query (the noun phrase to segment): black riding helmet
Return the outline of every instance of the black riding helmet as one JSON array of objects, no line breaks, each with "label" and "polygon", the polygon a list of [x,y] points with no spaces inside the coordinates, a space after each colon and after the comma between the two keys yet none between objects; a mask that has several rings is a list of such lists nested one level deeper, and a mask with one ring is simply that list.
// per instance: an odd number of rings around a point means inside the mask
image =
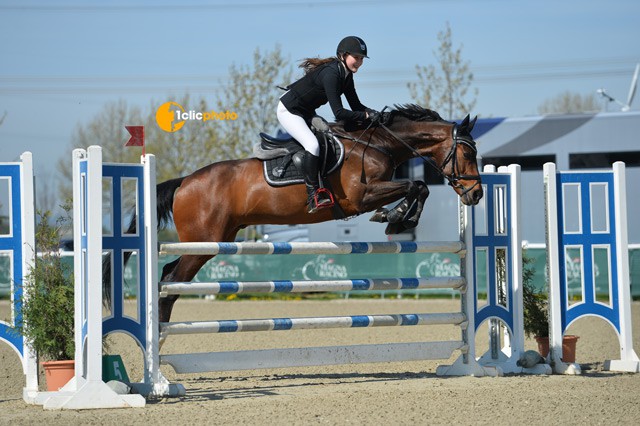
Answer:
[{"label": "black riding helmet", "polygon": [[339,56],[344,53],[361,56],[368,58],[367,53],[367,47],[364,41],[360,38],[356,36],[349,36],[342,39],[338,45],[336,53],[338,57]]}]

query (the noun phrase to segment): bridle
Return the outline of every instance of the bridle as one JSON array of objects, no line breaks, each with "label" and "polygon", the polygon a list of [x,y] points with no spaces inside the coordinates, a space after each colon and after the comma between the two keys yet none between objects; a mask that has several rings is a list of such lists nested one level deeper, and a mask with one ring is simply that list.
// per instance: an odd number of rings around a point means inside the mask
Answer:
[{"label": "bridle", "polygon": [[[395,139],[401,143],[412,152],[416,157],[420,158],[427,163],[433,168],[443,177],[447,180],[449,185],[456,189],[461,190],[460,196],[463,196],[475,188],[480,183],[481,179],[480,175],[464,175],[460,174],[456,155],[458,144],[464,145],[477,154],[477,148],[474,140],[464,135],[460,136],[458,133],[459,124],[453,122],[452,133],[452,147],[440,167],[432,158],[423,156],[413,147],[406,142],[383,123],[379,122],[379,126],[385,130]],[[359,139],[373,124],[371,122],[358,138],[347,135],[335,133],[335,135],[375,149],[390,158],[395,168],[398,164],[395,160],[391,152],[383,148],[370,144],[371,138],[366,142]],[[467,188],[459,182],[462,180],[475,180],[474,184]],[[450,175],[445,174],[444,169],[450,161],[452,163]],[[351,150],[347,156],[350,156]]]},{"label": "bridle", "polygon": [[[474,152],[474,154],[477,154],[477,148],[474,140],[465,136],[458,136],[458,125],[456,122],[452,128],[452,148],[444,160],[441,168],[438,168],[433,161],[431,163],[449,182],[452,187],[462,190],[461,197],[475,188],[479,184],[481,179],[480,175],[461,175],[459,172],[456,152],[458,144],[466,146]],[[445,175],[443,171],[449,161],[452,161],[452,172],[450,176]],[[459,181],[461,180],[475,180],[474,184],[468,188],[465,188]]]},{"label": "bridle", "polygon": [[[480,175],[464,175],[460,174],[458,165],[456,152],[459,144],[466,146],[477,154],[477,148],[474,140],[465,136],[458,135],[458,124],[454,123],[452,129],[452,145],[450,150],[440,167],[434,160],[428,157],[425,157],[391,130],[384,124],[380,122],[380,126],[386,130],[393,137],[414,153],[415,156],[420,158],[434,168],[440,175],[444,177],[453,188],[461,190],[460,196],[463,196],[475,188],[479,184],[481,179]],[[475,180],[474,184],[467,188],[459,182],[461,180]],[[444,170],[449,162],[452,162],[451,175],[444,174]]]}]

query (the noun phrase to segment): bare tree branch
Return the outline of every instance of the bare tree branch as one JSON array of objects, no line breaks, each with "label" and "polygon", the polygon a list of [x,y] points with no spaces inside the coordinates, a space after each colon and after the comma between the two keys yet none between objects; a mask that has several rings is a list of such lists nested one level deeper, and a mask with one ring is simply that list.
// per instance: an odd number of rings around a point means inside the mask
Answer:
[{"label": "bare tree branch", "polygon": [[[438,111],[444,116],[450,120],[461,117],[469,113],[475,106],[479,89],[475,88],[469,93],[473,78],[473,74],[470,70],[469,62],[462,59],[462,46],[453,51],[452,34],[450,26],[447,21],[446,29],[438,33],[439,49],[434,54],[438,61],[437,65],[430,65],[424,66],[416,65],[416,71],[418,78],[418,82],[412,82],[407,84],[411,96],[414,101],[421,105]],[[470,94],[474,97],[467,101],[466,99]]]}]

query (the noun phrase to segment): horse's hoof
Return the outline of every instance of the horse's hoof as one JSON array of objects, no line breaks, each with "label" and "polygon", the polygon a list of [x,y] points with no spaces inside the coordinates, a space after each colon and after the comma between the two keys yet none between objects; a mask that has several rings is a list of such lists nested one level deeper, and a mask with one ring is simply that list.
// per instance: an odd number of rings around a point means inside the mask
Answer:
[{"label": "horse's hoof", "polygon": [[402,222],[398,222],[396,223],[390,223],[388,224],[385,230],[385,234],[388,235],[393,235],[398,234],[405,230],[405,229]]},{"label": "horse's hoof", "polygon": [[387,213],[387,221],[390,223],[397,223],[401,221],[407,213],[398,209],[393,209]]},{"label": "horse's hoof", "polygon": [[418,223],[418,221],[416,220],[405,220],[401,222],[403,223],[402,224],[405,229],[412,229],[417,227]]},{"label": "horse's hoof", "polygon": [[387,218],[388,210],[384,209],[385,210],[379,210],[374,213],[370,218],[369,220],[373,222],[377,222],[382,223],[387,222]]}]

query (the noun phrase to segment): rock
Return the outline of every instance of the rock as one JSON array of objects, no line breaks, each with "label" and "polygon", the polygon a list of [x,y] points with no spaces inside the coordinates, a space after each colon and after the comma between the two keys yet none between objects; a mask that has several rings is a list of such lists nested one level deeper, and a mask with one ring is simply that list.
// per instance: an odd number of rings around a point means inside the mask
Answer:
[{"label": "rock", "polygon": [[522,354],[520,358],[516,363],[517,366],[525,368],[532,368],[536,365],[545,363],[545,359],[535,350],[527,350]]}]

